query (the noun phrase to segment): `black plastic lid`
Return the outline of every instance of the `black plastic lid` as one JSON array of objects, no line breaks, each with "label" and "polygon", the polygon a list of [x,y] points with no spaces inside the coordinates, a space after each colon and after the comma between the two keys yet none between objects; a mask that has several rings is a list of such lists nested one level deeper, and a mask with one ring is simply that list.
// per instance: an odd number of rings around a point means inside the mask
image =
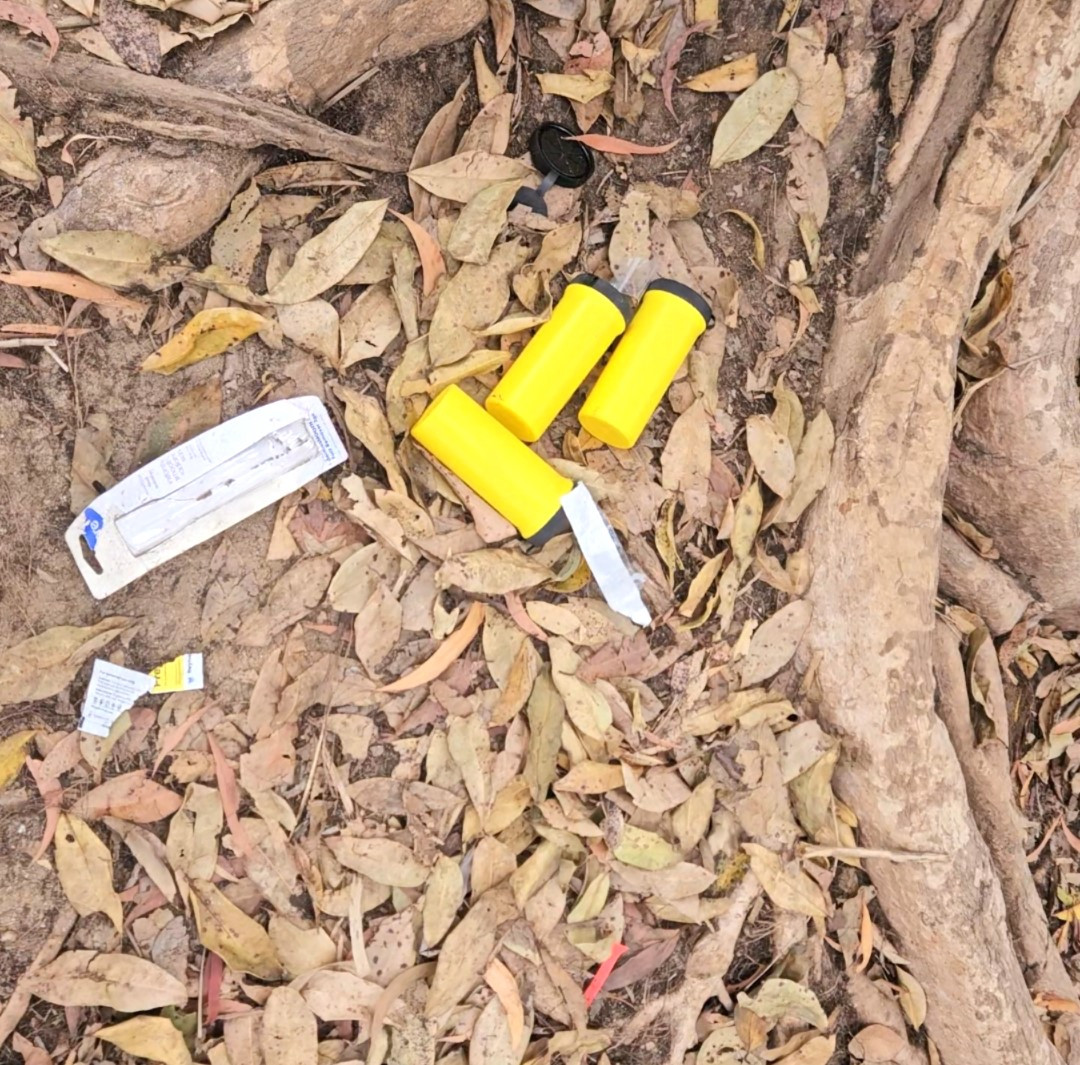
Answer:
[{"label": "black plastic lid", "polygon": [[612,302],[623,316],[625,322],[629,323],[632,313],[632,303],[628,296],[621,292],[611,283],[588,273],[584,273],[573,278],[570,284],[578,284],[587,286],[594,289]]},{"label": "black plastic lid", "polygon": [[540,125],[535,129],[530,139],[530,152],[534,165],[543,174],[556,173],[558,185],[573,188],[582,185],[593,175],[595,163],[591,150],[582,143],[567,139],[577,135],[569,128],[556,122],[548,122]]},{"label": "black plastic lid", "polygon": [[715,317],[711,307],[702,295],[685,284],[669,278],[662,278],[653,281],[646,287],[646,293],[651,290],[663,291],[679,297],[695,308],[702,316],[706,324],[706,328],[711,327],[715,321]]},{"label": "black plastic lid", "polygon": [[535,549],[540,547],[556,536],[571,531],[571,527],[568,519],[561,505],[551,519],[539,530],[526,540],[530,549]]}]

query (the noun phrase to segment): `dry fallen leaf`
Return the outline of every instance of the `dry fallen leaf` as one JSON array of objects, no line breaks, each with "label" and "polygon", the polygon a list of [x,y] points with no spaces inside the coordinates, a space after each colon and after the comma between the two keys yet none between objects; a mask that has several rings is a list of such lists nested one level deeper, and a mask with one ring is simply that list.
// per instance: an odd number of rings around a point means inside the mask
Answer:
[{"label": "dry fallen leaf", "polygon": [[74,950],[63,953],[52,962],[29,971],[19,983],[23,990],[52,1004],[64,1006],[106,1006],[124,1013],[133,1013],[170,1006],[185,1007],[188,1001],[188,994],[184,983],[153,963],[129,954],[100,953],[93,950]]},{"label": "dry fallen leaf", "polygon": [[827,144],[843,114],[845,99],[844,78],[835,55],[826,55],[826,28],[821,18],[812,18],[789,32],[787,66],[797,77],[799,85],[798,99],[794,106],[795,116],[801,127],[823,145]]},{"label": "dry fallen leaf", "polygon": [[782,497],[790,493],[795,475],[795,457],[791,443],[777,428],[774,422],[766,416],[756,415],[746,419],[747,445],[750,455],[761,478],[770,489]]},{"label": "dry fallen leaf", "polygon": [[440,587],[456,587],[467,593],[477,595],[503,595],[533,587],[555,578],[553,571],[538,561],[510,548],[496,548],[461,553],[450,558],[437,570],[436,581]]},{"label": "dry fallen leaf", "polygon": [[484,264],[465,263],[444,286],[433,316],[427,340],[431,366],[438,367],[453,363],[471,353],[476,346],[475,334],[496,322],[502,314],[510,295],[510,276],[521,267],[528,255],[527,249],[520,242],[513,241],[498,245]]},{"label": "dry fallen leaf", "polygon": [[764,271],[765,267],[765,243],[759,227],[753,217],[747,213],[736,209],[728,209],[722,213],[733,215],[737,217],[751,228],[753,236],[754,245],[753,260],[758,269]]},{"label": "dry fallen leaf", "polygon": [[355,870],[374,882],[392,887],[415,888],[422,886],[426,880],[430,871],[427,866],[420,862],[408,847],[393,840],[380,838],[360,838],[352,836],[339,836],[326,839],[327,845],[340,863],[347,868]]},{"label": "dry fallen leaf", "polygon": [[7,788],[18,776],[22,769],[26,759],[28,745],[38,732],[35,728],[16,732],[0,740],[0,792]]},{"label": "dry fallen leaf", "polygon": [[[750,858],[751,868],[774,905],[782,909],[812,917],[824,919],[827,914],[825,899],[819,886],[793,862],[786,863],[774,852],[758,844],[744,843],[741,847]],[[822,1013],[822,1028],[826,1027],[827,1021]],[[808,993],[807,989],[795,986]]]},{"label": "dry fallen leaf", "polygon": [[715,131],[710,166],[714,168],[745,158],[763,146],[778,131],[799,97],[799,79],[790,69],[780,68],[766,73],[740,95],[724,115]]},{"label": "dry fallen leaf", "polygon": [[443,1016],[469,994],[481,981],[496,945],[496,903],[486,895],[475,904],[445,938],[438,957],[436,969],[424,1008],[424,1015],[433,1019]]},{"label": "dry fallen leaf", "polygon": [[216,887],[208,881],[195,879],[190,885],[192,903],[201,943],[209,950],[219,955],[228,967],[235,972],[248,973],[262,980],[279,980],[283,975],[283,968],[266,931],[255,921],[236,906]]},{"label": "dry fallen leaf", "polygon": [[298,991],[292,987],[277,987],[270,992],[263,1010],[261,1032],[261,1050],[263,1065],[318,1065],[320,1060],[316,1017]]},{"label": "dry fallen leaf", "polygon": [[831,466],[832,455],[835,438],[832,422],[827,412],[822,410],[807,426],[796,456],[794,480],[792,490],[782,501],[770,519],[777,523],[787,523],[796,521],[825,486]]},{"label": "dry fallen leaf", "polygon": [[801,599],[784,606],[764,622],[753,634],[746,655],[741,664],[741,687],[746,688],[764,681],[780,670],[793,656],[810,622],[812,615],[812,607],[809,601]]},{"label": "dry fallen leaf", "polygon": [[70,230],[40,242],[40,249],[52,258],[77,271],[94,282],[119,288],[140,286],[156,292],[181,280],[192,271],[191,264],[181,257],[167,253],[165,249],[151,240],[133,232]]},{"label": "dry fallen leaf", "polygon": [[383,692],[392,693],[407,691],[431,682],[437,678],[462,654],[472,641],[484,621],[484,608],[482,603],[474,602],[462,623],[455,631],[445,638],[439,648],[424,662],[399,679],[378,689]]},{"label": "dry fallen leaf", "polygon": [[386,199],[357,202],[299,249],[287,273],[268,292],[266,297],[271,303],[287,304],[300,303],[314,298],[343,280],[360,261],[378,234],[388,203]]},{"label": "dry fallen leaf", "polygon": [[192,1059],[182,1034],[172,1021],[165,1017],[142,1015],[99,1030],[94,1034],[96,1038],[115,1046],[124,1053],[168,1065],[191,1065]]},{"label": "dry fallen leaf", "polygon": [[246,285],[249,281],[261,246],[263,217],[260,207],[261,191],[253,180],[248,186],[234,197],[228,214],[215,228],[211,242],[211,263],[224,269],[229,276]]},{"label": "dry fallen leaf", "polygon": [[109,617],[91,627],[59,626],[23,641],[0,653],[0,706],[9,704],[50,698],[68,687],[85,661],[132,626],[132,620],[125,617]]},{"label": "dry fallen leaf", "polygon": [[339,346],[340,322],[337,310],[330,302],[320,299],[315,299],[298,303],[281,305],[278,309],[277,321],[285,338],[302,350],[322,358],[332,366],[339,365]]},{"label": "dry fallen leaf", "polygon": [[446,243],[447,251],[455,258],[462,262],[480,264],[487,263],[496,240],[505,227],[507,211],[521,183],[520,179],[516,178],[485,187],[467,202],[458,217]]},{"label": "dry fallen leaf", "polygon": [[58,292],[80,299],[85,299],[103,306],[110,306],[137,311],[145,309],[145,305],[120,294],[111,288],[98,284],[76,274],[70,274],[58,271],[41,271],[18,270],[0,274],[0,283],[15,285],[19,287],[38,288]]},{"label": "dry fallen leaf", "polygon": [[874,1024],[862,1029],[851,1038],[848,1049],[853,1060],[874,1063],[886,1063],[898,1061],[910,1048],[906,1038],[899,1032],[883,1024]]},{"label": "dry fallen leaf", "polygon": [[441,853],[436,860],[425,887],[423,906],[423,942],[429,950],[438,945],[453,925],[464,898],[464,880],[459,861]]},{"label": "dry fallen leaf", "polygon": [[121,901],[113,886],[113,871],[111,855],[108,849],[83,820],[68,813],[60,813],[55,838],[55,863],[61,885],[76,911],[83,917],[99,912],[106,914],[120,933],[123,929],[123,915]]},{"label": "dry fallen leaf", "polygon": [[657,155],[666,153],[679,144],[678,140],[663,145],[644,145],[617,137],[600,134],[580,134],[566,139],[579,142],[597,151],[619,155]]},{"label": "dry fallen leaf", "polygon": [[36,164],[35,141],[33,122],[29,117],[22,118],[16,104],[16,92],[7,77],[0,73],[0,172],[16,180],[31,183],[35,188],[40,184],[42,176]]},{"label": "dry fallen leaf", "polygon": [[391,343],[401,331],[402,323],[400,315],[388,285],[379,283],[368,286],[354,302],[347,313],[340,319],[340,369],[344,370],[361,360],[381,357]]},{"label": "dry fallen leaf", "polygon": [[143,362],[141,369],[167,375],[212,356],[221,354],[236,343],[247,338],[268,324],[264,317],[250,310],[234,307],[227,307],[201,311],[165,344]]},{"label": "dry fallen leaf", "polygon": [[511,180],[525,181],[531,177],[535,177],[535,170],[515,159],[481,150],[471,150],[410,171],[408,175],[409,179],[435,196],[466,204],[479,192],[492,185]]},{"label": "dry fallen leaf", "polygon": [[219,424],[221,420],[222,392],[221,375],[216,375],[209,380],[181,394],[166,404],[144,429],[135,450],[135,466],[140,466],[160,456],[170,449]]},{"label": "dry fallen leaf", "polygon": [[611,73],[605,70],[586,70],[578,74],[542,73],[536,75],[543,93],[561,96],[573,101],[584,104],[596,99],[608,91],[614,84],[614,78]]},{"label": "dry fallen leaf", "polygon": [[148,778],[146,770],[137,770],[111,778],[82,796],[72,807],[73,812],[84,819],[93,820],[111,816],[139,824],[147,824],[169,817],[179,809],[182,801],[181,796]]},{"label": "dry fallen leaf", "polygon": [[751,86],[758,78],[758,63],[756,54],[750,53],[711,69],[705,71],[682,83],[682,87],[703,93],[726,92],[739,92]]},{"label": "dry fallen leaf", "polygon": [[447,271],[440,246],[424,227],[411,216],[401,214],[391,209],[390,212],[404,224],[412,237],[421,263],[423,282],[422,292],[426,296],[432,293],[438,280]]}]

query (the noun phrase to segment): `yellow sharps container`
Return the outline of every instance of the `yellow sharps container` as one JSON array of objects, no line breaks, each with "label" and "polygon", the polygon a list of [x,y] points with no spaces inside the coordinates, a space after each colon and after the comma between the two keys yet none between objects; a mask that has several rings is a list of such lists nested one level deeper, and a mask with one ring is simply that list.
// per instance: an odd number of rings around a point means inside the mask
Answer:
[{"label": "yellow sharps container", "polygon": [[708,302],[698,293],[682,283],[669,279],[659,279],[649,284],[631,322],[578,414],[580,423],[591,435],[613,447],[632,448],[661,401],[676,373],[698,338],[713,323],[714,317]]},{"label": "yellow sharps container", "polygon": [[612,284],[588,273],[574,279],[566,288],[550,319],[540,327],[486,400],[486,409],[522,441],[535,442],[544,433],[619,334],[623,332],[630,317],[630,300]]},{"label": "yellow sharps container", "polygon": [[573,483],[558,473],[456,385],[450,385],[437,395],[411,429],[411,435],[429,452],[514,525],[524,538],[538,544],[570,528],[561,508],[561,498],[573,488]]}]

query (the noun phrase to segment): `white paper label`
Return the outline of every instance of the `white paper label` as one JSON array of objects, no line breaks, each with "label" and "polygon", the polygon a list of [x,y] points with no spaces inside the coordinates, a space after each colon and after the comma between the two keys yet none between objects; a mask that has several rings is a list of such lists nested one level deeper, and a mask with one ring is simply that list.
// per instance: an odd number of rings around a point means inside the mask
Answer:
[{"label": "white paper label", "polygon": [[100,737],[107,737],[113,724],[120,715],[155,686],[155,678],[150,675],[115,665],[105,660],[97,659],[94,663],[92,674],[84,700],[79,730]]},{"label": "white paper label", "polygon": [[582,482],[561,499],[561,505],[584,557],[608,605],[641,626],[648,625],[652,619],[641,597],[640,592],[625,562],[617,540],[587,488]]}]

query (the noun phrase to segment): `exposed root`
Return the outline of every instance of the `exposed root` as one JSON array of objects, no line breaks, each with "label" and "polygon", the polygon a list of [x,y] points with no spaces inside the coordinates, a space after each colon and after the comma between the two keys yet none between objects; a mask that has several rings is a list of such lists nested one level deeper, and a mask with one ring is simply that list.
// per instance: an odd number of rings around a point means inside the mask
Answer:
[{"label": "exposed root", "polygon": [[930,1003],[926,1026],[947,1065],[979,1065],[988,1060],[1057,1065],[1062,1059],[1045,1034],[1010,944],[1002,889],[969,807],[963,776],[944,727],[935,715],[932,658],[943,488],[952,430],[954,366],[959,334],[993,249],[998,246],[1057,127],[1080,91],[1080,6],[1019,0],[993,63],[992,83],[948,168],[935,203],[925,202],[925,239],[908,269],[897,263],[886,281],[864,298],[841,304],[825,368],[826,399],[839,429],[830,478],[808,522],[808,546],[815,574],[808,596],[815,613],[803,649],[817,660],[819,721],[843,740],[845,759],[837,769],[836,789],[859,816],[860,842],[871,848],[947,853],[950,862],[865,862],[889,921]]},{"label": "exposed root", "polygon": [[1080,147],[1074,139],[1042,200],[1021,225],[1009,265],[1014,280],[1013,305],[997,340],[1004,359],[1011,367],[979,390],[968,406],[949,467],[948,498],[960,513],[991,532],[998,552],[1048,606],[1050,619],[1067,629],[1080,629],[1080,404],[1076,376],[1080,334]]},{"label": "exposed root", "polygon": [[939,565],[939,591],[980,616],[994,635],[1001,635],[1011,631],[1031,604],[1031,597],[1010,577],[991,561],[982,557],[956,532],[946,523],[942,529],[941,551]]}]

